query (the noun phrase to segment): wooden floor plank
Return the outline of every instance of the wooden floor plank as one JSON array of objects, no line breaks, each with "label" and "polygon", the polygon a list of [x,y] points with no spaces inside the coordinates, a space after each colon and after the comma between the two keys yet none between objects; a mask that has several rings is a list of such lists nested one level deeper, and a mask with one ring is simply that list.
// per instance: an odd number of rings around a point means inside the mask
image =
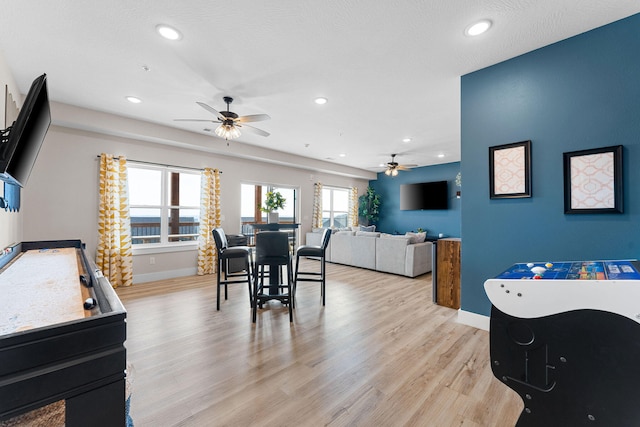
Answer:
[{"label": "wooden floor plank", "polygon": [[277,301],[269,302],[258,314],[257,324],[252,323],[247,288],[243,285],[230,286],[228,300],[222,300],[220,311],[216,311],[215,276],[184,277],[116,289],[128,312],[128,357],[135,369],[131,411],[136,427],[161,426],[439,426],[513,426],[523,407],[519,397],[492,376],[489,364],[489,337],[487,332],[456,323],[457,311],[433,304],[431,300],[431,273],[414,279],[328,263],[327,303],[322,307],[318,284],[306,283],[299,286],[293,324],[288,323],[288,309]]}]

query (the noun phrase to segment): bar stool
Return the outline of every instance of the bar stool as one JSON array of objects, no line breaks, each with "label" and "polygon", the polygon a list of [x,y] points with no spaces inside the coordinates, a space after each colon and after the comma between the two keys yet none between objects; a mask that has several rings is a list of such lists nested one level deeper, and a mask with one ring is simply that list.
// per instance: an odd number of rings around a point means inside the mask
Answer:
[{"label": "bar stool", "polygon": [[[257,233],[255,245],[256,251],[254,271],[253,310],[253,322],[256,322],[258,305],[261,309],[264,302],[275,299],[284,304],[288,304],[290,322],[293,322],[293,299],[292,284],[293,280],[292,265],[292,257],[289,248],[288,233],[277,231],[266,231]],[[281,266],[286,266],[286,282],[281,278],[280,270]],[[269,268],[268,273],[269,283],[264,284],[265,272],[265,265]]]},{"label": "bar stool", "polygon": [[[212,231],[217,249],[217,310],[220,310],[220,287],[224,285],[225,291],[225,300],[227,300],[228,284],[241,283],[248,283],[250,305],[252,302],[252,291],[251,248],[244,246],[239,246],[229,247],[226,236],[222,228],[217,228]],[[229,268],[228,261],[232,259],[239,259],[244,260],[244,268],[242,271],[233,273],[229,272]],[[224,273],[224,279],[220,276]]]},{"label": "bar stool", "polygon": [[[297,248],[296,255],[296,263],[294,283],[294,299],[297,288],[298,281],[321,282],[321,287],[322,305],[325,306],[325,285],[326,281],[325,258],[326,251],[331,235],[331,229],[326,228],[323,232],[320,246],[310,245],[304,245]],[[300,261],[300,257],[316,257],[320,258],[320,271],[299,271]]]}]

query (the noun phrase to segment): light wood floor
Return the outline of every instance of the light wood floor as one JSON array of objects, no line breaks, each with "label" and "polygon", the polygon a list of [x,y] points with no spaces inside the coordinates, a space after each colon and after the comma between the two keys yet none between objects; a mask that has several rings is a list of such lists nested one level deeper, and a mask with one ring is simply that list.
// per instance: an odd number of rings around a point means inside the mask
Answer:
[{"label": "light wood floor", "polygon": [[257,325],[252,323],[246,284],[231,286],[228,300],[216,312],[214,276],[189,277],[137,285],[117,291],[128,311],[128,357],[135,367],[131,412],[136,426],[443,426],[513,426],[523,407],[518,396],[492,376],[489,364],[489,332],[456,323],[456,311],[431,303],[431,273],[414,279],[328,263],[327,305],[322,308],[318,283],[303,283],[299,286],[293,324],[289,324],[287,309],[274,300],[258,313]]}]

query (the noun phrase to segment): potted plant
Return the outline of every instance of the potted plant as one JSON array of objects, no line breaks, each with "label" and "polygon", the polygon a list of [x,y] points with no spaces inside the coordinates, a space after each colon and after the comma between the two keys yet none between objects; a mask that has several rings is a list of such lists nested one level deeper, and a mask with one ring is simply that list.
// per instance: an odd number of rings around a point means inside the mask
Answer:
[{"label": "potted plant", "polygon": [[359,217],[363,218],[367,224],[364,225],[370,225],[375,222],[378,221],[380,212],[381,199],[380,197],[371,186],[368,186],[364,194],[359,197],[358,202],[358,211]]},{"label": "potted plant", "polygon": [[267,191],[265,202],[263,207],[261,207],[261,211],[268,214],[268,223],[277,223],[279,219],[279,215],[277,210],[284,208],[286,200],[279,192],[275,191]]}]

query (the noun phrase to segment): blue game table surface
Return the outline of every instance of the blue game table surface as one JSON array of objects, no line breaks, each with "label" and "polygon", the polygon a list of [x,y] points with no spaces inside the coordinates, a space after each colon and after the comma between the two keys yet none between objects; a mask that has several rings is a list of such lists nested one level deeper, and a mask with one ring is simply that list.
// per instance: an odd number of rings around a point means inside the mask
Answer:
[{"label": "blue game table surface", "polygon": [[533,279],[535,274],[530,269],[534,267],[543,267],[547,269],[541,276],[540,279],[547,280],[640,280],[640,263],[636,260],[607,260],[605,261],[581,261],[559,262],[551,262],[552,266],[550,268],[545,266],[546,262],[524,263],[519,263],[515,264],[497,276],[496,279]]}]

